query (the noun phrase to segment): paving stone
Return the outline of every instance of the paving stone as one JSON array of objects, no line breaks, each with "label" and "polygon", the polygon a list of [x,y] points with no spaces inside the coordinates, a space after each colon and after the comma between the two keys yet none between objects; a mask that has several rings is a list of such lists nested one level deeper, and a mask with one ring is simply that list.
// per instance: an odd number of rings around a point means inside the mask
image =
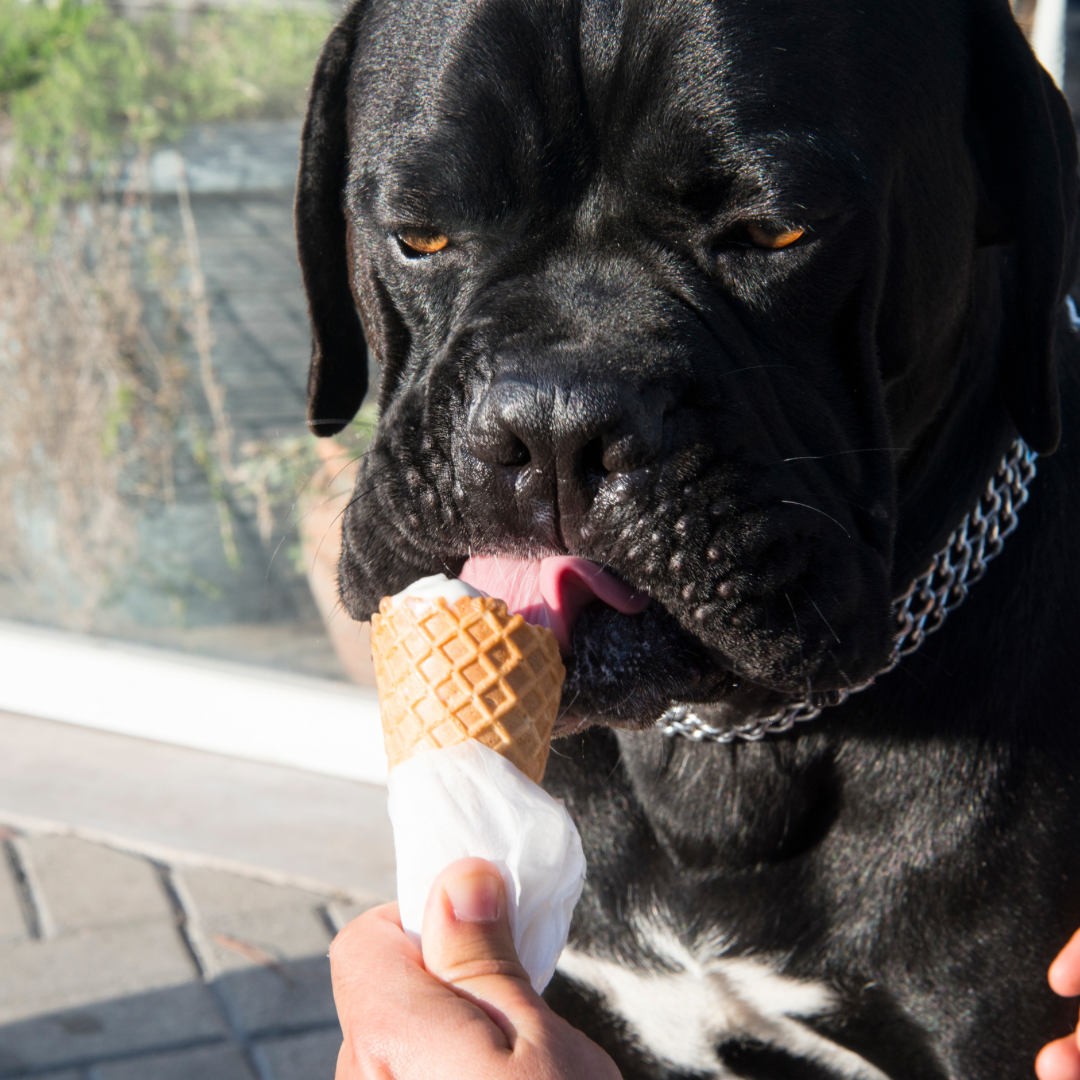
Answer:
[{"label": "paving stone", "polygon": [[30,940],[5,944],[0,992],[0,1023],[17,1020],[39,1013],[105,1000],[130,993],[190,983],[198,977],[194,964],[174,925],[166,922],[141,922],[64,935],[48,941]]},{"label": "paving stone", "polygon": [[203,918],[234,913],[269,912],[285,908],[305,908],[316,912],[328,899],[324,894],[294,887],[274,884],[253,878],[214,869],[196,867],[183,870],[185,880]]},{"label": "paving stone", "polygon": [[[149,1053],[179,1044],[226,1039],[228,1031],[210,989],[200,982],[188,981],[135,993],[128,992],[132,983],[162,976],[162,970],[132,972],[138,946],[147,954],[158,953],[160,944],[141,935],[129,935],[122,944],[115,933],[101,932],[88,939],[72,938],[5,949],[3,978],[0,990],[8,999],[0,1003],[0,1080],[33,1069],[69,1067],[73,1063],[142,1052]],[[25,964],[30,948],[49,961],[32,966]]]},{"label": "paving stone", "polygon": [[336,1020],[327,955],[331,934],[323,909],[328,898],[304,890],[275,886],[215,870],[195,869],[183,873],[188,892],[195,903],[201,925],[221,969],[220,986],[234,1006],[237,1017],[249,1034],[263,1033]]},{"label": "paving stone", "polygon": [[233,1017],[247,1035],[254,1037],[279,1034],[335,1022],[336,1016],[331,981],[329,960],[322,956],[299,961],[288,961],[270,968],[255,966],[243,971],[232,971],[220,976],[216,985],[229,1004]]},{"label": "paving stone", "polygon": [[146,920],[173,922],[173,912],[155,868],[146,860],[71,837],[39,837],[26,841],[25,850],[34,867],[49,909],[60,932],[130,924]]},{"label": "paving stone", "polygon": [[268,1067],[273,1080],[333,1080],[337,1058],[342,1043],[341,1030],[334,1028],[286,1039],[272,1040],[259,1043],[256,1052],[261,1054]]},{"label": "paving stone", "polygon": [[254,963],[269,966],[270,960],[251,959],[260,955],[253,950],[260,950],[276,962],[306,959],[310,957],[325,957],[331,938],[325,919],[319,912],[306,908],[283,907],[278,909],[220,914],[206,921],[206,926],[219,952],[218,957],[222,970],[245,970]]},{"label": "paving stone", "polygon": [[219,1045],[189,1050],[172,1052],[96,1066],[93,1080],[253,1080],[253,1074],[241,1050],[234,1045]]},{"label": "paving stone", "polygon": [[28,939],[28,931],[17,888],[5,845],[0,841],[0,946],[9,941],[19,941]]},{"label": "paving stone", "polygon": [[210,989],[195,980],[194,966],[172,920],[157,920],[69,933],[50,941],[30,941],[5,944],[0,980],[0,1077],[26,1067],[42,1068],[90,1058],[154,1049],[178,1042],[224,1037],[228,1032]]}]

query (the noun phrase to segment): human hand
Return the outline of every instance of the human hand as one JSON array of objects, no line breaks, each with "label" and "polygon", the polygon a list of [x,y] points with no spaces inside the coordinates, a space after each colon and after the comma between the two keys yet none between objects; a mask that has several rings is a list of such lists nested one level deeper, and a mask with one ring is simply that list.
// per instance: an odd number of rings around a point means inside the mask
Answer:
[{"label": "human hand", "polygon": [[374,908],[353,921],[334,939],[330,951],[335,1000],[344,1035],[335,1080],[511,1080],[621,1080],[614,1062],[595,1044],[555,1014],[534,991],[513,947],[501,874],[492,864],[473,858],[452,864],[434,883],[425,912],[422,931],[423,953],[403,934],[396,903]]},{"label": "human hand", "polygon": [[[1077,1032],[1067,1037],[1048,1044],[1040,1053],[1036,1061],[1035,1070],[1039,1080],[1080,1080],[1080,1027]],[[1049,982],[1054,992],[1065,997],[1080,996],[1080,932],[1077,932],[1049,969]]]}]

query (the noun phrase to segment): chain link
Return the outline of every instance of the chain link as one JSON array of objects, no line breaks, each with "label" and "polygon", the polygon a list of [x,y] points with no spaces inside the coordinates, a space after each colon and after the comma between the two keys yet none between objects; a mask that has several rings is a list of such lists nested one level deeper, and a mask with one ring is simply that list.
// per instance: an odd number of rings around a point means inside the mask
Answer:
[{"label": "chain link", "polygon": [[878,674],[855,686],[810,695],[790,703],[776,713],[735,728],[723,729],[714,727],[695,714],[692,706],[675,704],[656,722],[665,735],[719,743],[761,740],[767,736],[790,730],[795,724],[816,718],[826,708],[844,703],[853,694],[867,689],[880,677],[921,646],[926,637],[940,629],[949,613],[966,599],[969,588],[981,579],[989,563],[1001,552],[1005,541],[1017,527],[1019,510],[1028,501],[1028,488],[1035,476],[1037,455],[1020,437],[1012,444],[973,510],[968,513],[927,569],[893,604],[896,627],[892,652],[887,664]]}]

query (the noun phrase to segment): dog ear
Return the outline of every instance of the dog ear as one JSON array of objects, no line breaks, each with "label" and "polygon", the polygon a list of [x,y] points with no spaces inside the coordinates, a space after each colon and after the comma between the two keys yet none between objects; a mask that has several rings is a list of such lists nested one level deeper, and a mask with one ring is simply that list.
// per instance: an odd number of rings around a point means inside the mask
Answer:
[{"label": "dog ear", "polygon": [[1058,349],[1077,350],[1063,305],[1077,272],[1079,191],[1076,133],[1067,103],[1045,70],[1041,67],[1012,15],[1007,0],[969,0],[972,14],[969,122],[971,147],[981,183],[980,240],[1013,246],[1012,294],[1006,287],[1006,340],[1001,382],[1003,399],[1021,436],[1038,453],[1052,453],[1061,438],[1061,422],[1056,367]]},{"label": "dog ear", "polygon": [[351,289],[344,198],[348,167],[347,110],[348,86],[359,23],[367,2],[360,0],[330,34],[317,61],[302,135],[294,214],[299,260],[308,300],[313,341],[307,391],[308,425],[317,436],[330,436],[343,429],[357,413],[367,388],[367,360],[364,334]]}]

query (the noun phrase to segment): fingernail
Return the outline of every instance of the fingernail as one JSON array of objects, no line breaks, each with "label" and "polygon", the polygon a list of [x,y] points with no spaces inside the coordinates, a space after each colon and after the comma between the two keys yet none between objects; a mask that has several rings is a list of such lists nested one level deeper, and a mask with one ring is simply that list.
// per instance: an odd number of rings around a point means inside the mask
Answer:
[{"label": "fingernail", "polygon": [[500,880],[488,874],[475,874],[446,883],[445,892],[457,920],[466,923],[490,923],[496,921],[499,914]]}]

